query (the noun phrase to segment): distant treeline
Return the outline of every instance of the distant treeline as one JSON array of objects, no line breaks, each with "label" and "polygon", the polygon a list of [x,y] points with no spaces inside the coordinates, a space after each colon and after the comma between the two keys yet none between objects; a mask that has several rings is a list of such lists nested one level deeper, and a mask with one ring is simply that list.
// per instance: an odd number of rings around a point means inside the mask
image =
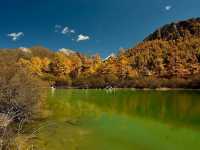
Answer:
[{"label": "distant treeline", "polygon": [[91,56],[87,56],[71,50],[65,49],[55,52],[43,47],[22,48],[14,49],[5,49],[0,51],[0,56],[1,62],[7,62],[11,61],[28,70],[31,74],[44,80],[49,82],[52,86],[59,86],[85,88],[126,87],[143,88],[158,88],[162,87],[175,88],[200,88],[200,19],[198,18],[170,24],[159,29],[133,48],[127,49],[121,49],[118,54],[110,56],[103,60],[98,54]]},{"label": "distant treeline", "polygon": [[30,51],[22,51],[21,49],[3,50],[0,51],[0,55],[1,63],[8,62],[16,64],[22,68],[26,68],[33,76],[48,82],[53,86],[62,86],[67,87],[88,88],[124,87],[145,88],[158,88],[162,87],[177,88],[200,88],[200,38],[189,38],[191,39],[176,41],[177,42],[157,40],[144,42],[134,48],[126,50],[122,50],[115,56],[111,56],[104,60],[98,55],[90,56],[86,56],[79,53],[67,53],[63,51],[54,52],[42,47],[35,47],[28,49]]}]

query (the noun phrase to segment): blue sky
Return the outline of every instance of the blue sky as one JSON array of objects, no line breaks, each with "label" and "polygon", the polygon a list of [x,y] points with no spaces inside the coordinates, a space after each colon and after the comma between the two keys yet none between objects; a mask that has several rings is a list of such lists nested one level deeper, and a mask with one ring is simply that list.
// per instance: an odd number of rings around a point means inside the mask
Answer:
[{"label": "blue sky", "polygon": [[0,6],[0,17],[1,21],[0,30],[0,48],[31,47],[31,46],[40,45],[55,50],[62,48],[68,48],[89,54],[99,53],[104,57],[112,52],[116,52],[121,48],[127,48],[132,47],[137,43],[141,41],[149,34],[159,27],[165,24],[173,21],[186,19],[200,16],[200,0],[2,0]]}]

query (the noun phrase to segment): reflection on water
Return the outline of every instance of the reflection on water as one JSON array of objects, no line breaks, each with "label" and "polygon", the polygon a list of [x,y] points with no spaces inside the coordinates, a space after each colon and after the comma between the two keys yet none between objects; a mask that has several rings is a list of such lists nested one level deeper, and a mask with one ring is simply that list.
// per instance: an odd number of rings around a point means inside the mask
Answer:
[{"label": "reflection on water", "polygon": [[199,91],[142,91],[120,90],[113,91],[103,90],[56,90],[53,95],[49,93],[49,109],[51,113],[49,117],[45,123],[55,123],[55,125],[44,128],[38,135],[39,139],[37,143],[40,148],[51,150],[55,149],[64,150],[66,149],[73,150],[81,149],[86,150],[125,150],[142,149],[146,150],[167,149],[198,149],[200,146],[200,99]]}]

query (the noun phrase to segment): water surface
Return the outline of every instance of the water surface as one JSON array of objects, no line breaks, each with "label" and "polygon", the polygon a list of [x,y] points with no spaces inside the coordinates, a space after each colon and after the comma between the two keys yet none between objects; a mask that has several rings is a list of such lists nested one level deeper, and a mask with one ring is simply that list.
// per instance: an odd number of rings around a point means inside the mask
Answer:
[{"label": "water surface", "polygon": [[48,98],[48,107],[50,111],[50,114],[47,120],[43,121],[38,125],[40,128],[37,134],[38,138],[36,144],[40,149],[49,150],[161,150],[200,150],[200,91],[135,91],[127,89],[111,91],[107,90],[73,90],[56,90],[54,93],[50,92]]}]

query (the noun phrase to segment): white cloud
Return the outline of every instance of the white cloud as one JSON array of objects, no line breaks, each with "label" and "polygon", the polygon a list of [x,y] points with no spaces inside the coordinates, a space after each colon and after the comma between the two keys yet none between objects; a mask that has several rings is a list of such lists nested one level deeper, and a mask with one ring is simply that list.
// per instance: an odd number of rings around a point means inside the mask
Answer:
[{"label": "white cloud", "polygon": [[7,34],[7,36],[12,38],[13,41],[15,41],[19,39],[20,37],[24,36],[24,33],[23,32],[20,32],[16,33],[11,33]]},{"label": "white cloud", "polygon": [[70,28],[67,26],[66,26],[62,28],[62,25],[58,25],[58,24],[54,26],[55,30],[55,32],[58,32],[62,34],[66,34],[70,33],[74,34],[75,32],[75,30]]},{"label": "white cloud", "polygon": [[75,33],[75,30],[74,29],[70,29],[70,28],[66,26],[66,27],[63,28],[61,32],[63,34],[71,33]]},{"label": "white cloud", "polygon": [[57,24],[56,23],[55,28],[61,28],[62,26]]},{"label": "white cloud", "polygon": [[75,30],[73,29],[70,30],[71,33],[75,33]]},{"label": "white cloud", "polygon": [[90,37],[86,35],[80,34],[79,36],[78,34],[77,42],[88,40],[90,39]]},{"label": "white cloud", "polygon": [[66,34],[70,32],[70,31],[69,27],[65,26],[67,27],[64,27],[61,33],[64,34]]},{"label": "white cloud", "polygon": [[59,31],[62,27],[63,26],[56,24],[58,25],[55,25],[54,29],[55,27],[55,32],[59,32]]},{"label": "white cloud", "polygon": [[169,11],[173,8],[172,7],[171,5],[167,5],[166,7],[165,5],[165,10],[168,11]]}]

